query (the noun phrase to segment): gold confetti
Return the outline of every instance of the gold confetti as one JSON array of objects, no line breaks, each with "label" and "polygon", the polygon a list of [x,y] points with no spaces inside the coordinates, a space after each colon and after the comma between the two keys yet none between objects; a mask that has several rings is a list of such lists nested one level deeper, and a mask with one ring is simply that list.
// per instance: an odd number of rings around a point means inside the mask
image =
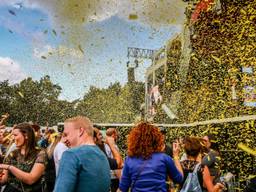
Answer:
[{"label": "gold confetti", "polygon": [[213,55],[211,55],[212,58],[219,63],[221,63],[221,59]]},{"label": "gold confetti", "polygon": [[20,97],[24,98],[24,96],[20,91],[17,93],[21,96]]},{"label": "gold confetti", "polygon": [[238,145],[238,149],[239,148],[246,152],[255,156],[256,156],[256,150],[252,149],[244,144],[243,143],[239,143]]},{"label": "gold confetti", "polygon": [[137,20],[138,19],[138,15],[136,14],[130,14],[129,16],[129,20]]},{"label": "gold confetti", "polygon": [[56,37],[57,35],[57,33],[53,28],[52,32]]},{"label": "gold confetti", "polygon": [[83,54],[84,54],[84,50],[83,50],[81,45],[79,43],[78,48],[81,52]]}]

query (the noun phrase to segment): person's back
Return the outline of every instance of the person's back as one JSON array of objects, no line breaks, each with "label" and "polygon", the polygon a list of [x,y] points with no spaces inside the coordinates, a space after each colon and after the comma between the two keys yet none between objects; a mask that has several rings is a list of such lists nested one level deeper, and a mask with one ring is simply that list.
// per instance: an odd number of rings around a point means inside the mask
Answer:
[{"label": "person's back", "polygon": [[68,150],[64,152],[61,160],[59,169],[58,178],[55,187],[55,192],[74,192],[72,191],[81,192],[108,192],[110,185],[110,170],[107,158],[99,148],[95,145],[81,145],[80,147],[76,147]]},{"label": "person's back", "polygon": [[[189,174],[193,172],[196,166],[199,162],[191,160],[185,160],[181,162],[181,163],[183,170],[184,175],[184,179],[181,185],[181,187],[183,186]],[[200,186],[202,190],[205,190],[203,186],[203,172],[204,166],[202,165],[200,165],[197,172],[198,179]]]},{"label": "person's back", "polygon": [[[163,153],[153,153],[151,157],[147,160],[143,160],[142,158],[131,157],[127,157],[123,170],[123,173],[120,185],[119,186],[122,191],[127,191],[128,187],[135,181],[133,188],[135,192],[136,191],[155,192],[155,191],[162,192],[166,192],[167,188],[166,181],[167,175],[171,175],[170,176],[172,180],[178,183],[182,183],[182,175],[178,171],[172,159],[167,155]],[[137,177],[139,171],[140,175]]]},{"label": "person's back", "polygon": [[[192,181],[194,189],[198,191],[205,191],[204,187],[209,191],[211,192],[216,191],[220,191],[224,187],[222,184],[218,183],[215,185],[213,185],[208,167],[202,164],[197,164],[201,162],[200,155],[201,150],[202,152],[202,146],[200,138],[190,136],[192,137],[186,137],[183,142],[184,142],[184,149],[187,156],[187,160],[182,161],[181,163],[184,175],[184,180],[182,185],[180,187],[184,189],[187,186],[191,187],[191,185],[187,185],[186,183],[186,179],[188,179],[192,177],[188,177],[194,170],[196,168],[197,175],[197,179]],[[199,183],[200,187],[197,184]],[[198,167],[196,166],[199,165]]]}]

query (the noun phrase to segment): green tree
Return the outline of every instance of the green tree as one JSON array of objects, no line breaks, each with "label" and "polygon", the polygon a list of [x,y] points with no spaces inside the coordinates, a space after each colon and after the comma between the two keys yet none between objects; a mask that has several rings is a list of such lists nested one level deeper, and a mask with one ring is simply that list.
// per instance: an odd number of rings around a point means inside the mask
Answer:
[{"label": "green tree", "polygon": [[144,94],[143,83],[133,83],[133,85],[128,84],[123,87],[118,83],[111,84],[108,88],[104,89],[97,88],[92,86],[87,94],[86,93],[82,101],[78,103],[77,111],[81,114],[89,117],[95,122],[104,123],[102,122],[115,123],[128,123],[133,122],[135,118],[139,113],[140,104],[144,101]]},{"label": "green tree", "polygon": [[62,90],[60,86],[52,83],[49,76],[43,76],[39,81],[35,81],[30,77],[23,80],[18,84],[11,86],[8,85],[8,82],[3,82],[0,84],[1,88],[1,92],[0,98],[1,106],[0,110],[2,113],[7,112],[11,113],[10,120],[12,124],[26,121],[30,121],[43,125],[45,125],[47,121],[51,125],[53,125],[60,121],[61,121],[75,113],[74,106],[74,102],[62,101],[58,99],[58,98]]},{"label": "green tree", "polygon": [[0,82],[0,114],[4,114],[11,111],[11,104],[13,101],[13,96],[14,90],[12,86],[10,86],[8,81],[2,81],[4,82]]}]

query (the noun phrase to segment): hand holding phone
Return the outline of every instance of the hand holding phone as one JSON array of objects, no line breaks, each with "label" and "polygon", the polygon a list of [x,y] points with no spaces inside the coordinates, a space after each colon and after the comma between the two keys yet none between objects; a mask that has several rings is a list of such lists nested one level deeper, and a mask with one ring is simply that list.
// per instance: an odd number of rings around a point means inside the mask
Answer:
[{"label": "hand holding phone", "polygon": [[106,137],[106,143],[109,145],[115,145],[115,141],[113,137],[107,136]]},{"label": "hand holding phone", "polygon": [[178,142],[174,142],[173,145],[173,156],[179,156],[180,151],[180,147]]}]

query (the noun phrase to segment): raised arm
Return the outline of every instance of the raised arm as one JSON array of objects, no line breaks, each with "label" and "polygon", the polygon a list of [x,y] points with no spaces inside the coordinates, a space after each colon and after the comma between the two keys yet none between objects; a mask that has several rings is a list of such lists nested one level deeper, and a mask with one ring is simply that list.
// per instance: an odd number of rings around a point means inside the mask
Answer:
[{"label": "raised arm", "polygon": [[3,126],[5,121],[9,116],[9,114],[7,113],[3,115],[2,116],[2,117],[0,121],[0,126]]},{"label": "raised arm", "polygon": [[118,167],[118,168],[122,168],[123,164],[123,160],[121,156],[121,155],[117,149],[115,145],[115,142],[113,138],[108,136],[106,138],[106,144],[108,144],[110,148],[114,158],[116,160]]},{"label": "raised arm", "polygon": [[173,160],[175,164],[175,165],[179,171],[182,175],[183,177],[183,171],[182,167],[180,163],[179,155],[180,151],[180,147],[178,143],[173,143]]},{"label": "raised arm", "polygon": [[222,184],[218,183],[215,185],[213,185],[210,174],[209,170],[207,166],[204,166],[203,175],[203,180],[204,184],[208,191],[209,192],[219,192],[225,187]]}]

